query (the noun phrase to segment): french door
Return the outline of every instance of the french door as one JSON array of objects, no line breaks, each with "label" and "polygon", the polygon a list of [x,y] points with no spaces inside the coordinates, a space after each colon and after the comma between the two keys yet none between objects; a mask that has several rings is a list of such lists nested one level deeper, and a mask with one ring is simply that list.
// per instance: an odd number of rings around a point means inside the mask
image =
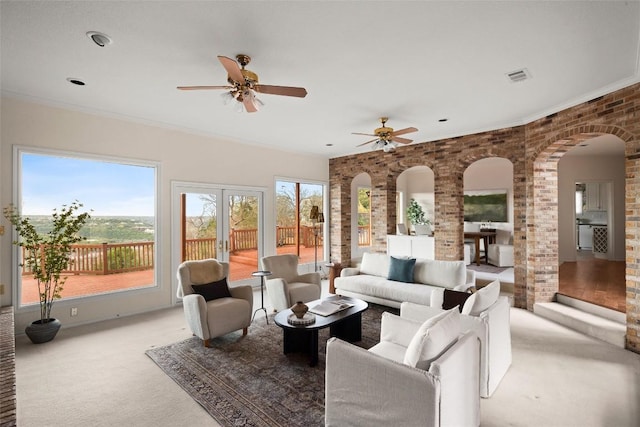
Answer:
[{"label": "french door", "polygon": [[179,252],[176,265],[183,261],[213,258],[229,263],[229,282],[254,281],[250,273],[259,270],[259,260],[263,252],[263,192],[259,190],[232,189],[194,185],[178,184],[173,187],[174,202],[177,204],[179,231],[173,235],[179,243]]}]

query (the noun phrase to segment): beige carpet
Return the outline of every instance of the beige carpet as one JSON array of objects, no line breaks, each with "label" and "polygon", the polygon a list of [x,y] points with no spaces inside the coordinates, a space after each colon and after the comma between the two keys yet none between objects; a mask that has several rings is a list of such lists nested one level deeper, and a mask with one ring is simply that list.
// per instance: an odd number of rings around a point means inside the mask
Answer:
[{"label": "beige carpet", "polygon": [[[17,382],[19,426],[217,426],[216,422],[144,353],[149,349],[189,338],[181,307],[151,313],[73,328],[63,328],[53,342],[38,346],[30,344],[24,335],[17,337]],[[512,309],[513,364],[493,397],[481,401],[481,426],[596,426],[637,427],[640,419],[640,355],[613,346],[575,332],[519,309]],[[259,314],[256,322],[265,322]]]}]

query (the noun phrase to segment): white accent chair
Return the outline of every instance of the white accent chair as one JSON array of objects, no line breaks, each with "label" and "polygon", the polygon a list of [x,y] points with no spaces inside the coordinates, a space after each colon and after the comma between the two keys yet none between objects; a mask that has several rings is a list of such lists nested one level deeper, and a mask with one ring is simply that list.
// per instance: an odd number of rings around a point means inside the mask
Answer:
[{"label": "white accent chair", "polygon": [[514,267],[514,250],[511,231],[498,229],[496,232],[496,244],[488,244],[488,263],[498,267]]},{"label": "white accent chair", "polygon": [[281,311],[289,308],[298,301],[307,302],[319,299],[321,294],[321,278],[318,272],[302,274],[298,274],[298,256],[289,254],[270,256],[261,258],[262,269],[270,271],[272,274],[265,283],[267,292],[275,311]]},{"label": "white accent chair", "polygon": [[[353,345],[333,337],[327,342],[325,388],[325,426],[366,426],[371,427],[406,426],[478,426],[480,421],[479,375],[479,342],[474,332],[460,333],[459,318],[450,313],[424,323],[402,318],[387,312],[382,316],[380,343],[368,350]],[[448,327],[449,331],[434,330],[439,322],[455,325],[455,329]],[[416,353],[417,346],[423,347]]]},{"label": "white accent chair", "polygon": [[[512,356],[510,326],[510,305],[507,297],[499,296],[500,282],[496,280],[469,297],[463,307],[460,317],[462,331],[474,331],[480,339],[480,396],[487,399],[493,394],[512,363]],[[431,307],[407,302],[401,303],[400,317],[416,321],[423,321],[442,313],[443,291],[432,293]]]},{"label": "white accent chair", "polygon": [[212,259],[194,261],[185,261],[178,267],[177,274],[178,284],[177,297],[182,299],[185,317],[192,333],[202,339],[205,347],[209,347],[210,339],[217,337],[242,329],[245,336],[248,331],[248,327],[251,323],[251,312],[253,305],[253,292],[250,285],[228,286],[231,297],[224,297],[206,301],[202,295],[195,293],[192,286],[212,283],[228,277],[229,264]]}]

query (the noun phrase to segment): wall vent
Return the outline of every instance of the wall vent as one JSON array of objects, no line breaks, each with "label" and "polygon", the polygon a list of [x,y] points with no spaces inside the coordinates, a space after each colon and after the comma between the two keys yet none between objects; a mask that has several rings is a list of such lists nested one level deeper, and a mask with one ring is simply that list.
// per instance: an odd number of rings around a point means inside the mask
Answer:
[{"label": "wall vent", "polygon": [[531,76],[527,69],[521,69],[506,74],[510,81],[514,83],[523,81],[531,78]]}]

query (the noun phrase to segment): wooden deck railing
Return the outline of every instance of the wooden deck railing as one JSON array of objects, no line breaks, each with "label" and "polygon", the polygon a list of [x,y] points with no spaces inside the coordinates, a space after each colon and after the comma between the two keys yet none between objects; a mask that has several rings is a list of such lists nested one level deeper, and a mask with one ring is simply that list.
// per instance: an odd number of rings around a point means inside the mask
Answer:
[{"label": "wooden deck railing", "polygon": [[[131,242],[127,243],[78,244],[72,246],[72,252],[71,261],[63,272],[67,274],[83,274],[106,275],[150,269],[154,267],[154,242]],[[185,258],[191,260],[197,260],[217,257],[217,238],[212,238],[186,239],[186,251]],[[245,250],[257,250],[258,244],[257,229],[244,229],[242,230],[231,230],[229,238],[229,251],[233,253]],[[277,246],[286,246],[295,245],[295,227],[276,227]],[[306,247],[314,247],[314,227],[304,226],[301,229],[301,244]],[[30,274],[31,272],[25,264],[22,274]],[[322,235],[318,235],[318,246],[322,246],[323,240]],[[23,260],[25,254],[23,249]]]},{"label": "wooden deck railing", "polygon": [[368,226],[358,226],[358,245],[361,246],[370,246],[371,242],[370,241],[370,226],[366,225]]},{"label": "wooden deck railing", "polygon": [[[98,274],[103,275],[150,269],[154,267],[154,242],[133,242],[129,243],[113,244],[104,243],[100,244],[78,245],[72,245],[72,251],[71,260],[67,267],[63,272],[69,274]],[[25,265],[23,269],[23,274],[31,274],[30,269]],[[25,254],[23,248],[23,260]]]},{"label": "wooden deck railing", "polygon": [[[296,227],[292,226],[288,227],[282,227],[278,226],[276,229],[276,238],[277,246],[287,246],[296,244]],[[314,228],[309,226],[300,226],[301,234],[300,244],[306,247],[314,247]],[[318,245],[321,246],[323,242],[323,236],[319,231],[318,238]],[[320,231],[320,226],[315,227]]]},{"label": "wooden deck railing", "polygon": [[185,257],[186,260],[199,260],[211,258],[216,258],[217,256],[216,246],[217,240],[216,238],[202,238],[200,239],[187,239],[185,247],[186,250]]}]

